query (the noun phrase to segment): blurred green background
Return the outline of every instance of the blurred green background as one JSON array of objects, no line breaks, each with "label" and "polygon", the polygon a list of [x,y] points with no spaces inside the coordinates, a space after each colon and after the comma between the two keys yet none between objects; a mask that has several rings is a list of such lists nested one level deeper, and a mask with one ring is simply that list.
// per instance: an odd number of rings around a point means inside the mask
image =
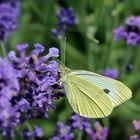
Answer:
[{"label": "blurred green background", "polygon": [[[110,130],[108,140],[117,140],[121,138],[123,140],[128,139],[130,135],[134,133],[131,123],[133,119],[140,119],[140,46],[136,47],[129,47],[126,43],[122,41],[118,42],[113,41],[113,29],[117,27],[124,22],[127,17],[133,15],[139,15],[140,11],[140,7],[139,0],[76,0],[78,1],[72,0],[23,0],[22,5],[22,9],[20,17],[20,22],[18,31],[11,34],[7,42],[8,50],[14,49],[16,44],[23,43],[29,43],[32,49],[33,43],[39,42],[43,44],[46,48],[46,53],[48,52],[48,48],[54,46],[60,48],[60,41],[54,38],[51,33],[51,29],[56,27],[56,14],[59,10],[61,6],[66,7],[73,7],[75,11],[78,20],[78,24],[74,27],[69,29],[65,35],[67,39],[66,56],[66,66],[72,69],[81,69],[93,71],[97,73],[101,73],[105,68],[111,68],[119,70],[120,74],[119,80],[125,83],[133,92],[133,98],[129,101],[125,103],[114,109],[113,113],[107,118],[101,119],[100,120],[101,123],[106,126],[109,126]],[[62,121],[65,122],[72,112],[72,110],[67,102],[66,98],[56,101],[57,108],[49,112],[49,120],[33,120],[29,123],[32,125],[36,124],[42,127],[45,134],[46,139],[53,135],[55,126],[58,121]],[[133,65],[133,69],[131,73],[126,72],[125,65],[129,63]],[[94,40],[95,37],[99,42],[98,45]]]}]

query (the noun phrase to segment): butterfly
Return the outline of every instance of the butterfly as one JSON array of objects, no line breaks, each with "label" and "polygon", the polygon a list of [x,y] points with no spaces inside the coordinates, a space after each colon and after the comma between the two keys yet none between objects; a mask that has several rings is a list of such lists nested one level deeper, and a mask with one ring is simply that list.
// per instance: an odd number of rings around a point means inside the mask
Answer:
[{"label": "butterfly", "polygon": [[93,72],[82,70],[71,70],[63,66],[62,70],[61,77],[60,81],[64,84],[64,90],[65,88],[67,98],[73,110],[81,116],[85,117],[94,118],[101,118],[110,115],[114,107],[115,107],[126,101],[132,97],[132,93],[130,89],[125,85],[119,81],[97,74]]}]

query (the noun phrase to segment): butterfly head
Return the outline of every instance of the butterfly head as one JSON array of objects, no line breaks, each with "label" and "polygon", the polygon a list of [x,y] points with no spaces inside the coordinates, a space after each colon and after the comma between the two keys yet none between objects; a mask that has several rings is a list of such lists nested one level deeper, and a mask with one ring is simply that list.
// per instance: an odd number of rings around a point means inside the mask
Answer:
[{"label": "butterfly head", "polygon": [[59,70],[58,70],[61,83],[62,82],[64,82],[67,78],[68,74],[72,71],[68,68],[66,67],[65,66],[61,61],[58,61],[59,66]]},{"label": "butterfly head", "polygon": [[63,65],[60,65],[59,69],[60,67],[60,75],[62,78],[68,75],[68,72],[69,74],[71,70]]}]

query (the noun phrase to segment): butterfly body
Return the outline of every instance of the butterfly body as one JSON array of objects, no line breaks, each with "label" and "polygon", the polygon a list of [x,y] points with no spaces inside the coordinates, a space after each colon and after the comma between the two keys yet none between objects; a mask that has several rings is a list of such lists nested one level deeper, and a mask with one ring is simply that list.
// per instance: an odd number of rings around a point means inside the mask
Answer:
[{"label": "butterfly body", "polygon": [[119,81],[106,77],[100,75],[92,72],[81,70],[71,70],[67,68],[63,68],[64,72],[62,75],[61,81],[63,82],[67,97],[72,109],[80,115],[86,117],[95,118],[99,118],[108,116],[112,111],[114,107],[118,105],[131,98],[132,94],[130,89]]}]

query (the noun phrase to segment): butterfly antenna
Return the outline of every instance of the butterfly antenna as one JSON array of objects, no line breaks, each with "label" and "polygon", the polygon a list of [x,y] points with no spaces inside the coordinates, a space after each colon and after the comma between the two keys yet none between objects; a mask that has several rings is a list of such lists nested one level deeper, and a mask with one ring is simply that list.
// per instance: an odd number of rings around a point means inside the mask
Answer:
[{"label": "butterfly antenna", "polygon": [[62,50],[60,50],[61,54],[61,61],[57,59],[57,61],[61,64],[61,68],[64,69],[61,71],[65,71],[65,61],[66,47],[66,37],[65,37],[61,40],[60,44],[61,43],[60,47],[61,45],[60,49]]},{"label": "butterfly antenna", "polygon": [[63,57],[63,61],[65,67],[65,63],[66,59],[65,61],[66,56],[65,58],[66,54],[66,36],[64,39],[64,44],[63,49],[64,47]]}]

